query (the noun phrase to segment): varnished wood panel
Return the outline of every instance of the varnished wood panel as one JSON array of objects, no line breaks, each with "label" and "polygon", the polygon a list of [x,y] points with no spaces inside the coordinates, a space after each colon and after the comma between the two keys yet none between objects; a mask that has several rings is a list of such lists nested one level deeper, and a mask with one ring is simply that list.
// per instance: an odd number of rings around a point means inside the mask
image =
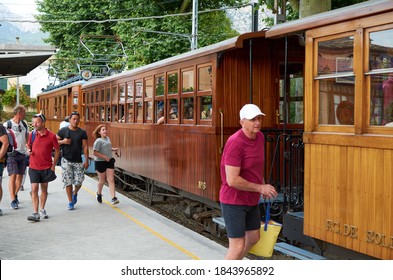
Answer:
[{"label": "varnished wood panel", "polygon": [[306,144],[305,161],[305,208],[304,233],[313,237],[378,258],[393,259],[393,228],[392,224],[393,216],[392,205],[393,199],[393,181],[392,177],[393,159],[393,150],[361,147],[338,146],[319,144]]}]

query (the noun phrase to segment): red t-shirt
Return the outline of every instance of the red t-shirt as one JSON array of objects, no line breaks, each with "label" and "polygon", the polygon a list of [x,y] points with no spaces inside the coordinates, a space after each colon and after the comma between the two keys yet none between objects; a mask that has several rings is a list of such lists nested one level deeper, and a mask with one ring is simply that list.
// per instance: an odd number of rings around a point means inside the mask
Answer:
[{"label": "red t-shirt", "polygon": [[33,143],[32,148],[31,146],[32,134],[34,132],[30,132],[29,137],[28,145],[32,149],[32,153],[30,156],[29,167],[36,170],[45,170],[51,168],[53,162],[52,157],[52,153],[53,149],[58,149],[59,147],[58,141],[56,135],[50,131],[45,128],[43,136],[37,132],[35,134],[35,139]]},{"label": "red t-shirt", "polygon": [[258,132],[255,139],[248,138],[241,129],[229,137],[229,138],[225,146],[221,162],[220,170],[222,182],[220,193],[220,202],[227,204],[253,206],[257,205],[260,199],[260,192],[243,191],[229,186],[226,179],[225,165],[240,167],[240,176],[250,182],[260,184],[264,183],[263,177],[264,167],[264,136],[262,132]]}]

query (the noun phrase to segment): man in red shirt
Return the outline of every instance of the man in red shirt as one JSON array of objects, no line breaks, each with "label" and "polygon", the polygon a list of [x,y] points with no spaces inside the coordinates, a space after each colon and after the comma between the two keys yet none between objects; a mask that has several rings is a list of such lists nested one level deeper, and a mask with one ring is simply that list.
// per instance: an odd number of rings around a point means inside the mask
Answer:
[{"label": "man in red shirt", "polygon": [[263,177],[264,169],[264,134],[260,131],[261,127],[262,118],[265,114],[255,104],[245,104],[240,111],[240,123],[242,128],[229,137],[226,143],[222,157],[220,169],[222,182],[220,193],[220,202],[223,215],[229,240],[229,247],[225,259],[241,260],[259,239],[260,225],[260,213],[258,205],[261,195],[265,198],[269,199],[278,195],[275,188],[269,184],[266,184]]},{"label": "man in red shirt", "polygon": [[[56,135],[47,129],[45,127],[46,117],[42,114],[36,114],[33,118],[33,123],[35,130],[29,133],[28,150],[30,156],[29,175],[31,183],[33,208],[33,215],[28,216],[27,220],[32,221],[40,221],[40,216],[47,220],[48,217],[45,208],[48,192],[47,193],[48,183],[56,179],[55,170],[56,164],[60,154],[59,144]],[[38,196],[39,185],[41,185],[41,194],[40,199]],[[55,150],[53,161],[52,158],[52,151]],[[40,211],[38,214],[38,208],[40,205]]]}]

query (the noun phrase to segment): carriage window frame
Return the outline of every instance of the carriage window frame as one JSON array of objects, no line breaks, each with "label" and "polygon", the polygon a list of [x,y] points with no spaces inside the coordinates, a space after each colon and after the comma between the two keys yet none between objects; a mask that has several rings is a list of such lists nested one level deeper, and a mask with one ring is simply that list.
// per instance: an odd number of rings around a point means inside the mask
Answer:
[{"label": "carriage window frame", "polygon": [[[213,117],[212,115],[213,109],[213,68],[214,70],[213,64],[211,62],[203,64],[197,65],[197,79],[196,77],[197,89],[196,98],[194,101],[194,108],[196,120],[198,124],[203,125],[211,125]],[[210,87],[207,89],[201,89],[200,85],[201,83],[200,74],[200,70],[207,67],[210,78]],[[202,99],[210,96],[210,107],[204,109]],[[204,113],[210,117],[205,118],[201,118]]]},{"label": "carriage window frame", "polygon": [[[372,93],[372,78],[378,75],[393,75],[393,62],[391,61],[390,67],[384,67],[376,69],[370,69],[370,33],[389,30],[393,30],[393,24],[383,24],[385,25],[374,26],[376,27],[365,28],[364,33],[365,42],[364,49],[366,65],[365,70],[366,89],[367,89],[366,95],[367,99],[366,98],[367,109],[364,132],[372,134],[386,134],[393,135],[393,127],[382,125],[376,125],[372,124],[372,111],[371,113],[372,103],[371,99]],[[383,106],[384,100],[381,105],[383,111]]]},{"label": "carriage window frame", "polygon": [[143,110],[143,94],[144,90],[143,79],[141,78],[139,78],[135,80],[135,99],[134,106],[133,111],[134,109],[134,114],[133,119],[134,117],[134,123],[143,123],[144,119]]},{"label": "carriage window frame", "polygon": [[[356,77],[359,73],[358,69],[360,65],[355,63],[357,59],[355,49],[355,45],[359,43],[359,37],[353,30],[340,33],[334,35],[322,36],[314,39],[313,46],[313,54],[314,59],[313,66],[313,88],[316,90],[314,95],[315,101],[313,107],[313,130],[321,132],[336,132],[355,133],[355,120],[356,112],[354,109],[358,98],[362,98],[357,93]],[[320,123],[320,105],[321,99],[320,90],[321,82],[325,82],[338,84],[343,83],[353,84],[353,100],[347,101],[353,104],[349,109],[353,108],[352,111],[353,124],[343,124],[337,123],[333,124],[325,123]],[[337,71],[340,61],[335,60],[333,61],[334,65],[333,70],[327,68],[322,71],[319,68],[319,43],[341,39],[346,37],[353,38],[353,44],[352,57],[348,58],[353,62],[353,70],[343,69],[347,71]],[[330,103],[333,102],[334,116],[337,120],[337,109],[339,103],[334,95]]]},{"label": "carriage window frame", "polygon": [[[178,115],[181,124],[196,124],[196,87],[197,89],[196,83],[197,79],[196,78],[197,68],[195,64],[194,66],[190,67],[185,67],[181,69],[180,82],[181,86],[180,99],[178,104],[180,107],[178,111]],[[185,118],[185,116],[189,114],[188,109],[185,103],[189,103],[188,100],[192,99],[192,118]],[[190,73],[193,75],[187,75],[187,78],[191,77],[192,83],[185,84],[185,73]]]}]

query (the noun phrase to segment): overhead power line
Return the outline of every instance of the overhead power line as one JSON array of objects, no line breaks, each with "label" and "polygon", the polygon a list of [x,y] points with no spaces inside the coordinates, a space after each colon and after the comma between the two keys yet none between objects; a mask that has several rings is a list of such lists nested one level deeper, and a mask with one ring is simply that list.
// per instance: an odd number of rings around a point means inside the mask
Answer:
[{"label": "overhead power line", "polygon": [[[192,11],[187,13],[183,13],[164,15],[155,16],[141,17],[132,18],[114,19],[97,20],[93,19],[85,20],[63,20],[59,19],[55,20],[36,20],[24,19],[20,20],[16,19],[0,19],[0,21],[7,22],[15,22],[20,23],[24,22],[31,23],[97,23],[118,22],[135,21],[139,20],[154,19],[158,19],[170,17],[183,16],[187,16],[192,15]],[[231,7],[227,7],[202,11],[198,12],[198,14],[208,13],[211,12],[227,10],[232,9],[242,8],[250,5],[249,3],[244,5],[237,6]]]}]

